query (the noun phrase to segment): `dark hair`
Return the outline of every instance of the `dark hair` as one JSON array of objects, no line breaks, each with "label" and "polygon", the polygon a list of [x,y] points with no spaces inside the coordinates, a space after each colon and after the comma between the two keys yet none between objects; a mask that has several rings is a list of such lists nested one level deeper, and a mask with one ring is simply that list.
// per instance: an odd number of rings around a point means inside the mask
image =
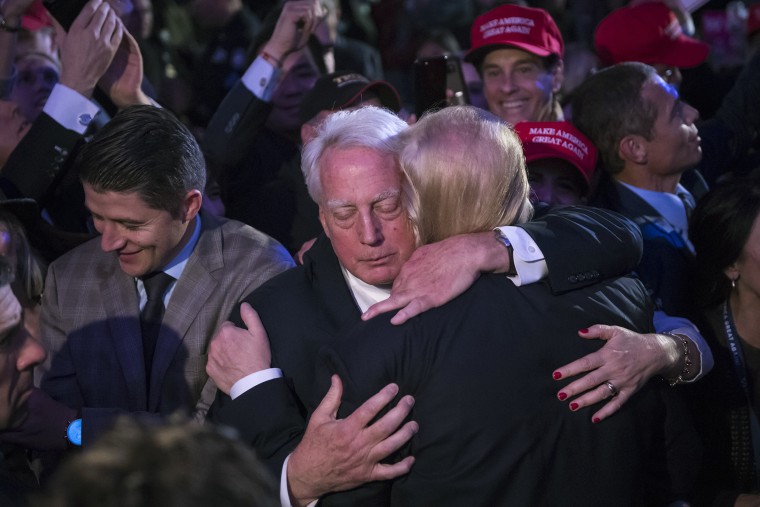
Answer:
[{"label": "dark hair", "polygon": [[9,260],[5,256],[0,256],[0,287],[3,287],[12,283],[14,279],[14,271],[12,266]]},{"label": "dark hair", "polygon": [[648,140],[652,140],[654,123],[657,116],[656,106],[649,101],[642,98],[642,87],[657,71],[651,66],[636,62],[625,62],[602,70],[586,79],[574,92],[572,100],[572,114],[573,122],[593,143],[597,147],[605,169],[612,174],[621,172],[625,164],[618,154],[618,147],[621,139],[628,135],[640,135]]},{"label": "dark hair", "polygon": [[731,289],[730,282],[723,271],[738,260],[747,241],[753,225],[760,214],[760,176],[733,179],[718,185],[700,199],[691,217],[689,229],[689,236],[696,252],[698,299],[704,307],[712,307],[718,305],[729,296]]},{"label": "dark hair", "polygon": [[227,507],[271,507],[280,506],[275,480],[244,442],[226,436],[209,425],[202,426],[193,421],[159,425],[154,422],[138,421],[124,417],[114,428],[62,466],[52,480],[46,496],[35,504],[41,507],[203,507],[216,505]]},{"label": "dark hair", "polygon": [[206,174],[205,162],[199,146],[190,132],[173,114],[164,109],[151,106],[131,106],[120,112],[81,149],[76,162],[81,180],[90,185],[98,192],[136,192],[148,206],[154,209],[169,211],[173,215],[179,214],[187,192],[195,189],[202,192],[205,188]]}]

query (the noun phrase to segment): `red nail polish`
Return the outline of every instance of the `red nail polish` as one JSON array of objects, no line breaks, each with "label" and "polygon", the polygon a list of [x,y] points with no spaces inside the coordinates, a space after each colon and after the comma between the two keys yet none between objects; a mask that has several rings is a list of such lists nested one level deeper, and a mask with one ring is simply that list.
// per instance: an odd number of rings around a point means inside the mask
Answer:
[{"label": "red nail polish", "polygon": [[592,420],[593,423],[595,424],[600,422],[601,421],[600,418],[596,417],[595,416]]},{"label": "red nail polish", "polygon": [[579,407],[580,406],[576,403],[575,402],[571,403],[569,407],[573,411],[577,410]]},{"label": "red nail polish", "polygon": [[563,401],[567,398],[567,394],[563,392],[559,392],[557,396],[560,401]]},{"label": "red nail polish", "polygon": [[560,372],[556,371],[552,374],[554,380],[557,380],[562,378],[562,374]]},{"label": "red nail polish", "polygon": [[582,334],[586,334],[590,331],[586,328],[582,328],[584,329],[581,329],[578,331]]}]

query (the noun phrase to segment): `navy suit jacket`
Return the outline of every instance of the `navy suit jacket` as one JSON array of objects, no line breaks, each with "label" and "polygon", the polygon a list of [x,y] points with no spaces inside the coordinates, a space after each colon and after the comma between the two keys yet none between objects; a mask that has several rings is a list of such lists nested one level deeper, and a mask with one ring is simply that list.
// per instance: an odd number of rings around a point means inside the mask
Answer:
[{"label": "navy suit jacket", "polygon": [[[268,334],[272,351],[272,366],[283,369],[284,377],[266,382],[248,391],[234,400],[219,392],[209,415],[210,421],[234,427],[245,441],[250,443],[275,474],[279,475],[282,461],[298,442],[305,425],[306,403],[313,393],[315,358],[321,347],[335,342],[339,336],[360,322],[360,312],[347,285],[329,240],[322,235],[306,256],[304,265],[274,278],[246,298],[258,313]],[[614,213],[599,209],[569,207],[548,213],[541,218],[521,226],[532,236],[544,254],[549,266],[551,291],[562,292],[591,284],[599,280],[629,272],[640,258],[640,235],[634,224]],[[243,325],[236,310],[230,320]]]}]

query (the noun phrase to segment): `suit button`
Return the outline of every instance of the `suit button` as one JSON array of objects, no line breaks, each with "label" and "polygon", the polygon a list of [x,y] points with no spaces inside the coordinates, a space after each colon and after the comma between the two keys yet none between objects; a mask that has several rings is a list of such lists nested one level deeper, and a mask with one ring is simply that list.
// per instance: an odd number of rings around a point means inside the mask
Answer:
[{"label": "suit button", "polygon": [[568,281],[573,284],[578,282],[578,277],[574,275],[570,275],[572,276],[568,277]]}]

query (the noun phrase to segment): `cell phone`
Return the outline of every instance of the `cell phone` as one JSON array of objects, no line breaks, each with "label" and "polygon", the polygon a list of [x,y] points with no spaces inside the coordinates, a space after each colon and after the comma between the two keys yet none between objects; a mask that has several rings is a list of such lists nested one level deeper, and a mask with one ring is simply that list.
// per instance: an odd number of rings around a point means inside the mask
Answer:
[{"label": "cell phone", "polygon": [[439,109],[448,105],[447,89],[452,95],[451,103],[462,105],[470,103],[468,90],[466,86],[458,57],[451,55],[442,55],[437,57],[419,58],[414,63],[415,105],[415,111],[418,118],[426,111],[430,109]]},{"label": "cell phone", "polygon": [[68,32],[71,25],[86,4],[88,0],[43,0],[43,4],[53,18]]}]

